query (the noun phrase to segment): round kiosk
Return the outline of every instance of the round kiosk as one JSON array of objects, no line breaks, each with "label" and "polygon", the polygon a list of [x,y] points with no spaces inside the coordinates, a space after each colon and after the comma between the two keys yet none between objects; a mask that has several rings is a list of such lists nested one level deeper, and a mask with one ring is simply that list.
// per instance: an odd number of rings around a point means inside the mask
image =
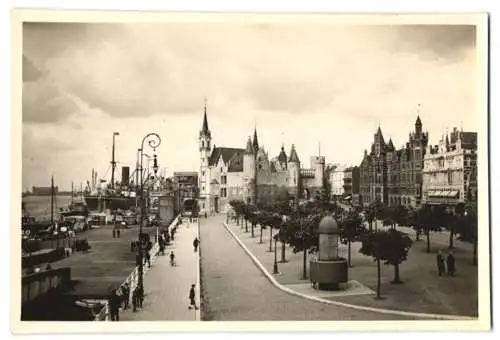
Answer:
[{"label": "round kiosk", "polygon": [[310,260],[310,280],[321,290],[336,290],[340,289],[340,284],[348,282],[348,267],[347,260],[338,256],[339,240],[339,235],[340,231],[336,220],[330,216],[324,216],[320,222],[318,227],[319,243],[318,258]]}]

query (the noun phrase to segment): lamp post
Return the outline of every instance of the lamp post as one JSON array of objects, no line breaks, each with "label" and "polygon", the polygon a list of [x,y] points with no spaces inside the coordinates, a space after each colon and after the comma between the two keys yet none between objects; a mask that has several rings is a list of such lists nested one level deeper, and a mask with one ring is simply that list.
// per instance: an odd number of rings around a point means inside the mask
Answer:
[{"label": "lamp post", "polygon": [[114,175],[116,166],[115,155],[115,137],[118,136],[119,136],[119,132],[113,132],[113,136],[112,153],[112,162],[111,160],[112,168],[111,185],[111,189],[114,189],[114,184],[115,186],[114,179]]},{"label": "lamp post", "polygon": [[277,253],[277,241],[278,237],[276,236],[279,234],[276,234],[274,238],[274,259],[273,270],[273,274],[277,274],[279,273],[278,270]]},{"label": "lamp post", "polygon": [[[145,210],[144,189],[143,166],[144,144],[147,139],[149,147],[155,151],[157,147],[161,144],[161,139],[159,135],[155,133],[148,133],[142,140],[140,151],[140,191],[141,213],[140,223],[139,230],[139,260],[139,277],[138,282],[139,286],[143,287],[143,259],[144,253],[143,246],[142,237],[144,222]],[[158,170],[156,155],[154,155],[154,168],[155,174]]]}]

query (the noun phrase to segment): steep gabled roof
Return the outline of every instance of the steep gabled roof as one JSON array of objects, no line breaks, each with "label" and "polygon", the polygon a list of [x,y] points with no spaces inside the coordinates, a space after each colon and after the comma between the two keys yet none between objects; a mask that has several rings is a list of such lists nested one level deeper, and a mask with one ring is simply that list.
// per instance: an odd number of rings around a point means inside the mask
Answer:
[{"label": "steep gabled roof", "polygon": [[390,137],[388,144],[386,146],[386,150],[390,152],[391,152],[395,151],[395,147],[394,146],[391,138]]},{"label": "steep gabled roof", "polygon": [[235,152],[229,161],[228,172],[242,172],[243,170],[243,152]]},{"label": "steep gabled roof", "polygon": [[282,164],[286,164],[287,162],[287,156],[284,149],[284,145],[283,147],[282,145],[280,153],[278,156],[278,161]]},{"label": "steep gabled roof", "polygon": [[254,150],[252,144],[251,138],[249,137],[247,141],[246,149],[245,150],[245,154],[249,154],[250,155],[254,154]]},{"label": "steep gabled roof", "polygon": [[243,154],[245,150],[244,149],[236,148],[217,147],[213,149],[213,150],[209,160],[209,166],[211,166],[216,165],[221,155],[225,164],[228,164],[229,160],[232,158],[235,153],[239,153]]},{"label": "steep gabled roof", "polygon": [[300,161],[298,157],[297,152],[296,152],[294,144],[292,144],[289,160],[289,162],[300,163]]}]

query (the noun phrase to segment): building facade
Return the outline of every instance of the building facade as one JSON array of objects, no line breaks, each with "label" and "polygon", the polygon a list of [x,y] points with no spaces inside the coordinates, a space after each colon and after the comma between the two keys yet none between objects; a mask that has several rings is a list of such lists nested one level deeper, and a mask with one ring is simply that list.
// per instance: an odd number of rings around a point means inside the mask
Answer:
[{"label": "building facade", "polygon": [[174,172],[173,176],[173,180],[175,188],[178,192],[179,205],[182,210],[193,210],[193,204],[196,203],[198,196],[198,172]]},{"label": "building facade", "polygon": [[363,159],[359,168],[360,174],[360,203],[363,205],[368,205],[376,201],[386,204],[390,206],[402,205],[406,207],[416,207],[420,205],[422,194],[422,180],[423,162],[425,153],[428,142],[428,133],[424,133],[422,129],[422,122],[418,115],[415,125],[415,130],[409,134],[408,142],[397,151],[391,139],[386,144],[380,126],[375,134],[370,153],[365,150]]},{"label": "building facade", "polygon": [[332,198],[342,198],[344,195],[344,183],[345,171],[347,167],[344,165],[338,164],[334,164],[329,174],[330,178],[331,194]]},{"label": "building facade", "polygon": [[452,132],[444,138],[439,141],[438,145],[428,146],[427,152],[424,158],[423,181],[423,203],[435,205],[445,205],[454,206],[459,203],[464,203],[477,200],[477,133],[458,131],[455,127]]},{"label": "building facade", "polygon": [[200,191],[199,200],[200,213],[212,213],[228,210],[230,200],[239,199],[251,204],[265,204],[293,199],[297,200],[301,198],[310,199],[322,188],[325,169],[325,158],[321,156],[311,156],[311,166],[307,169],[301,168],[301,164],[294,145],[292,144],[290,152],[287,156],[283,145],[278,156],[270,158],[268,153],[259,145],[256,128],[252,138],[248,137],[245,148],[216,147],[212,142],[212,136],[208,126],[207,114],[205,105],[202,129],[199,134],[200,167],[198,187]]}]

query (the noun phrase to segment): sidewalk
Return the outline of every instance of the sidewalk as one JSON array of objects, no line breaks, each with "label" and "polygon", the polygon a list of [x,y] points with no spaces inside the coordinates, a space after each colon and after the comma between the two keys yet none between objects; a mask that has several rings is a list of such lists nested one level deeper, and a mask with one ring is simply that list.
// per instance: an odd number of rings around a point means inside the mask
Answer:
[{"label": "sidewalk", "polygon": [[[435,257],[438,248],[445,248],[438,244],[433,244],[431,239],[432,253],[425,253],[425,241],[415,242],[410,250],[407,261],[400,266],[401,278],[405,284],[395,285],[389,283],[393,278],[394,270],[392,266],[382,265],[382,295],[385,300],[373,300],[373,294],[364,294],[348,296],[334,296],[326,299],[363,306],[390,309],[410,312],[469,316],[476,317],[478,312],[477,267],[473,267],[470,260],[469,246],[458,242],[454,251],[457,261],[457,276],[453,278],[447,277],[438,277],[435,268]],[[244,224],[238,226],[230,220],[229,228],[271,274],[273,270],[274,252],[269,253],[269,229],[263,230],[263,243],[259,245],[260,227],[255,228],[255,238],[251,238],[251,225],[247,225],[249,232],[245,233]],[[311,285],[309,280],[302,280],[303,252],[294,254],[291,248],[286,246],[286,263],[278,263],[278,270],[280,274],[272,276],[281,284],[293,288]],[[360,243],[353,243],[351,251],[353,268],[349,268],[349,280],[354,280],[374,291],[376,290],[376,267],[373,260],[359,253]],[[339,249],[339,255],[347,258],[347,246],[340,244]],[[281,243],[278,241],[277,258],[281,261]],[[308,268],[310,258],[308,254],[307,261]]]},{"label": "sidewalk", "polygon": [[[197,305],[200,306],[199,271],[199,253],[194,253],[192,242],[198,235],[199,227],[197,222],[190,223],[185,218],[183,223],[177,229],[174,240],[165,249],[165,255],[157,257],[149,270],[144,275],[145,296],[142,309],[134,313],[131,308],[120,312],[120,321],[200,321],[200,310],[189,309],[189,291],[191,284],[196,284],[196,295]],[[177,267],[171,267],[169,254],[173,250],[176,256]]]}]

